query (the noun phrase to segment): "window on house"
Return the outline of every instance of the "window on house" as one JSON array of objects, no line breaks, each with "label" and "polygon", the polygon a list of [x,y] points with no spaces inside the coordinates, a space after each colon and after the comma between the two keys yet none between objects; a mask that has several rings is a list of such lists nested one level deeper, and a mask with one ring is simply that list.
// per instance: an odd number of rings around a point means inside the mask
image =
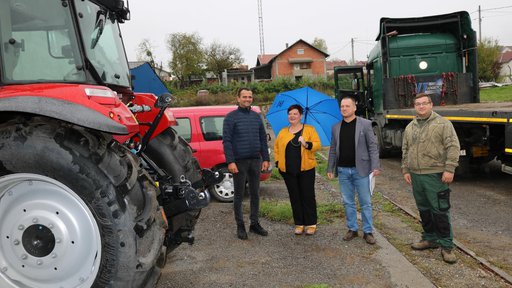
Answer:
[{"label": "window on house", "polygon": [[302,49],[297,49],[297,54],[300,55],[304,54],[304,49],[300,48]]},{"label": "window on house", "polygon": [[300,69],[310,69],[310,63],[301,63],[300,65]]},{"label": "window on house", "polygon": [[294,64],[293,68],[294,66],[294,70],[300,70],[301,69],[300,64]]}]

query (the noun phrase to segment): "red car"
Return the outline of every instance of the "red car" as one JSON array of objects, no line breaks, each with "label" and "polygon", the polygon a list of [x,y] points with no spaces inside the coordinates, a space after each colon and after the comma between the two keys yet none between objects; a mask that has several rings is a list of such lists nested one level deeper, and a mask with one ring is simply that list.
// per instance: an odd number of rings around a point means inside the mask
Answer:
[{"label": "red car", "polygon": [[[229,106],[207,106],[185,107],[170,108],[177,122],[177,126],[173,126],[177,133],[189,143],[193,150],[194,155],[199,162],[201,168],[208,168],[214,171],[219,171],[223,173],[224,177],[222,182],[210,188],[210,192],[213,197],[219,201],[224,202],[233,202],[234,194],[233,175],[228,172],[223,149],[222,138],[223,123],[226,115],[238,107],[234,105]],[[270,172],[260,174],[260,181],[267,180],[270,176]],[[253,111],[261,113],[259,106],[252,106]],[[268,139],[271,140],[268,133]]]}]

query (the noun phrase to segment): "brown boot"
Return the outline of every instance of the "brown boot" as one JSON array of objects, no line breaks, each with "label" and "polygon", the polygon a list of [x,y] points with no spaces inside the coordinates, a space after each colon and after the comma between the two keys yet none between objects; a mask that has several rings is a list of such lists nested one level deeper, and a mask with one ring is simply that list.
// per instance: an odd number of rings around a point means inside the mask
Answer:
[{"label": "brown boot", "polygon": [[428,241],[426,240],[421,240],[420,242],[414,243],[410,247],[414,250],[418,250],[435,249],[439,247],[439,246],[437,243]]},{"label": "brown boot", "polygon": [[356,237],[358,237],[358,232],[356,231],[348,230],[344,237],[343,238],[344,241],[349,241],[355,238]]},{"label": "brown boot", "polygon": [[372,245],[376,243],[376,241],[372,233],[364,233],[363,239],[367,242],[365,243]]},{"label": "brown boot", "polygon": [[449,249],[443,248],[441,250],[441,254],[444,261],[445,262],[451,264],[453,264],[457,262],[457,259],[454,252],[453,253],[453,249]]}]

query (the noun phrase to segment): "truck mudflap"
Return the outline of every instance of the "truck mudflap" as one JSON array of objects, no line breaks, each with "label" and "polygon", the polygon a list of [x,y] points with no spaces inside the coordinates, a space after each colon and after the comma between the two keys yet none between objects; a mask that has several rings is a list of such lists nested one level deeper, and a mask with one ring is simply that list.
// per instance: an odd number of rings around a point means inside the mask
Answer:
[{"label": "truck mudflap", "polygon": [[502,172],[507,173],[512,175],[512,118],[508,118],[509,123],[505,130],[505,141],[504,156],[502,160],[501,158],[502,166]]}]

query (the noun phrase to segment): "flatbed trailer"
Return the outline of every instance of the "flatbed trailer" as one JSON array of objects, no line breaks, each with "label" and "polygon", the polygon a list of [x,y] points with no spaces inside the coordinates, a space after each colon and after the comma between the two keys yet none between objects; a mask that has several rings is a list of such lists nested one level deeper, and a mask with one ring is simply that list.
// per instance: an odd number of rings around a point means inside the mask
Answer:
[{"label": "flatbed trailer", "polygon": [[[476,167],[483,163],[496,158],[502,162],[502,171],[507,173],[512,174],[512,102],[483,102],[481,103],[470,103],[441,106],[435,106],[434,111],[452,122],[460,139],[461,145],[461,170],[471,169],[469,166]],[[385,111],[383,116],[386,120],[386,126],[396,127],[397,126],[403,127],[415,117],[415,109],[409,108],[407,109],[390,109]],[[480,143],[475,143],[474,139],[478,139]],[[463,166],[468,164],[468,168]]]}]

